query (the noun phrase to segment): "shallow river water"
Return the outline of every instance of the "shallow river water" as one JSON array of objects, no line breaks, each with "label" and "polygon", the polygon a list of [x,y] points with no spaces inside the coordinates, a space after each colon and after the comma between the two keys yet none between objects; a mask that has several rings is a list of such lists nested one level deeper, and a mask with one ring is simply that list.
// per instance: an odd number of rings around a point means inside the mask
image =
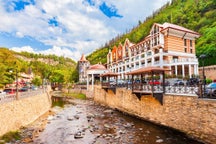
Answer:
[{"label": "shallow river water", "polygon": [[111,108],[101,106],[97,104],[92,101],[86,100],[75,100],[73,105],[65,105],[65,107],[57,112],[57,114],[48,118],[48,123],[46,127],[42,133],[35,139],[34,139],[33,143],[44,144],[201,144],[201,143],[186,137],[184,134],[175,131],[170,129],[147,122],[124,114],[118,111],[110,109]]}]

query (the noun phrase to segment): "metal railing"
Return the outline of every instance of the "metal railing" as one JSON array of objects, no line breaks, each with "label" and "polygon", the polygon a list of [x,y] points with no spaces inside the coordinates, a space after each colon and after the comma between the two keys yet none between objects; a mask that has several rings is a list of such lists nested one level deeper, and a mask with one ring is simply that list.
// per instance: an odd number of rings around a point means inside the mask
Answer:
[{"label": "metal railing", "polygon": [[126,89],[130,89],[133,91],[131,92],[142,93],[161,93],[177,95],[188,95],[186,94],[192,95],[196,95],[200,98],[207,98],[216,99],[216,90],[214,89],[207,89],[209,90],[204,92],[204,87],[202,84],[198,85],[183,85],[185,86],[179,85],[164,85],[164,86],[160,84],[161,85],[154,85],[139,83],[133,83],[133,86],[131,83],[117,84],[111,84],[108,82],[103,82],[102,84],[102,88],[114,88],[125,87]]},{"label": "metal railing", "polygon": [[[33,90],[29,90],[25,92],[19,92],[18,95],[19,99],[24,99],[22,98],[30,97],[41,94],[47,91],[46,90],[45,88],[43,89]],[[16,100],[16,93],[12,94],[4,94],[0,95],[0,103],[9,102]]]}]

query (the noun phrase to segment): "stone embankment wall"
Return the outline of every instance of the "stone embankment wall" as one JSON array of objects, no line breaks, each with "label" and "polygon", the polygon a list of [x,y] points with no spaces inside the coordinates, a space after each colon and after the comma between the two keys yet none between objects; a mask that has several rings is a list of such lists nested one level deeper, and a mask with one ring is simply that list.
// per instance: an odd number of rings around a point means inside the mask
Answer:
[{"label": "stone embankment wall", "polygon": [[1,103],[0,108],[0,136],[10,131],[13,131],[18,129],[22,126],[25,126],[36,120],[38,117],[42,115],[50,109],[51,105],[51,100],[50,96],[48,92],[44,92],[37,95],[12,101],[13,102]]},{"label": "stone embankment wall", "polygon": [[[212,80],[216,80],[216,74],[215,76],[216,72],[216,65],[212,65],[214,66],[208,66],[204,67],[206,78],[208,78]],[[203,72],[203,68],[201,67],[199,67],[199,74],[202,78]]]},{"label": "stone embankment wall", "polygon": [[162,106],[154,97],[150,96],[142,96],[140,101],[135,95],[131,93],[131,90],[127,90],[124,88],[120,88],[116,89],[116,94],[113,93],[113,91],[109,90],[107,92],[99,86],[95,86],[94,93],[94,101],[100,103],[127,113],[155,123],[173,128],[183,132],[190,136],[202,141],[206,143],[216,143],[216,100],[198,99],[197,96],[176,95],[172,95],[168,94],[164,95],[163,104]]},{"label": "stone embankment wall", "polygon": [[85,89],[77,88],[73,88],[75,89],[68,89],[70,90],[66,89],[62,89],[63,92],[68,93],[80,93],[85,94],[87,99],[89,99],[93,98],[93,91],[92,91]]}]

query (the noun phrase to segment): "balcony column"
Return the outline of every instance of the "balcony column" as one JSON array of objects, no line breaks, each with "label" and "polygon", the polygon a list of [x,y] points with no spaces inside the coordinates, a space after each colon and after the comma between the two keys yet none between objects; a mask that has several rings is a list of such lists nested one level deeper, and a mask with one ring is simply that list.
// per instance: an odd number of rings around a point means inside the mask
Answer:
[{"label": "balcony column", "polygon": [[147,52],[145,52],[145,67],[147,67]]},{"label": "balcony column", "polygon": [[189,78],[191,78],[192,77],[191,72],[191,64],[189,64]]},{"label": "balcony column", "polygon": [[152,51],[152,58],[151,63],[152,61],[152,66],[154,66],[154,51]]},{"label": "balcony column", "polygon": [[175,75],[177,76],[178,75],[178,71],[177,68],[178,68],[176,64],[175,66]]},{"label": "balcony column", "polygon": [[159,55],[159,62],[161,69],[163,66],[163,49],[161,47],[159,50],[160,57]]},{"label": "balcony column", "polygon": [[89,75],[87,73],[87,91],[89,87]]},{"label": "balcony column", "polygon": [[182,75],[184,79],[185,75],[185,69],[183,68],[185,68],[183,63],[182,68]]},{"label": "balcony column", "polygon": [[139,64],[139,68],[141,68],[141,55],[139,55],[139,60],[138,58]]},{"label": "balcony column", "polygon": [[194,67],[195,73],[194,71],[195,75],[199,75],[199,73],[198,64],[195,64]]},{"label": "balcony column", "polygon": [[94,74],[92,74],[92,91],[94,87]]}]

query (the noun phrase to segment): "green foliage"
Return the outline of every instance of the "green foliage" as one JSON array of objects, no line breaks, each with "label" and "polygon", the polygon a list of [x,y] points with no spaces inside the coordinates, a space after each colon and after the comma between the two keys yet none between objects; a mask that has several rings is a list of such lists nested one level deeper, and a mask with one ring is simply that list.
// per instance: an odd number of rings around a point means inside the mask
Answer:
[{"label": "green foliage", "polygon": [[208,78],[206,80],[206,84],[208,84],[212,83],[212,80]]},{"label": "green foliage", "polygon": [[81,93],[64,93],[64,96],[70,97],[78,99],[84,99],[82,100],[86,99],[86,95]]},{"label": "green foliage", "polygon": [[21,139],[21,136],[19,132],[17,131],[11,131],[3,135],[0,139],[6,141],[4,142],[9,142],[13,140],[17,140]]},{"label": "green foliage", "polygon": [[43,85],[42,84],[42,79],[38,76],[34,77],[34,79],[32,80],[32,84],[36,85],[37,86]]},{"label": "green foliage", "polygon": [[103,48],[99,49],[95,51],[90,55],[89,54],[86,58],[92,63],[90,64],[96,64],[101,62],[102,63],[106,63],[107,61],[106,62],[107,57],[107,54],[109,50],[108,48]]},{"label": "green foliage", "polygon": [[[0,88],[2,88],[7,84],[8,84],[12,83],[15,79],[16,71],[18,72],[18,77],[21,72],[24,72],[28,74],[28,73],[33,72],[35,76],[37,76],[33,81],[33,83],[37,85],[41,85],[42,83],[42,79],[46,79],[50,81],[54,81],[60,83],[64,83],[73,82],[78,80],[78,75],[76,69],[76,64],[72,59],[68,58],[60,57],[53,55],[48,55],[48,56],[40,54],[34,54],[26,52],[22,52],[20,53],[12,51],[6,48],[0,48],[0,75],[1,79],[0,84]],[[26,61],[27,58],[30,61]]]},{"label": "green foliage", "polygon": [[52,101],[52,107],[59,106],[57,107],[62,107],[63,109],[65,102],[61,100],[57,100],[59,101]]},{"label": "green foliage", "polygon": [[95,51],[88,56],[87,55],[87,59],[93,64],[100,62],[105,63],[107,58],[106,56],[109,48],[111,49],[114,45],[118,46],[119,43],[123,43],[127,37],[131,42],[136,43],[140,42],[141,40],[149,34],[150,29],[154,23],[159,23],[163,24],[165,22],[173,23],[182,26],[200,33],[201,37],[196,40],[196,54],[198,57],[202,54],[206,54],[212,60],[205,63],[205,65],[211,65],[216,64],[216,42],[215,44],[216,36],[216,0],[172,0],[172,3],[169,5],[168,3],[155,12],[150,16],[146,18],[143,23],[140,20],[138,25],[129,31],[122,35],[116,37],[111,40],[102,47],[96,51]]}]

